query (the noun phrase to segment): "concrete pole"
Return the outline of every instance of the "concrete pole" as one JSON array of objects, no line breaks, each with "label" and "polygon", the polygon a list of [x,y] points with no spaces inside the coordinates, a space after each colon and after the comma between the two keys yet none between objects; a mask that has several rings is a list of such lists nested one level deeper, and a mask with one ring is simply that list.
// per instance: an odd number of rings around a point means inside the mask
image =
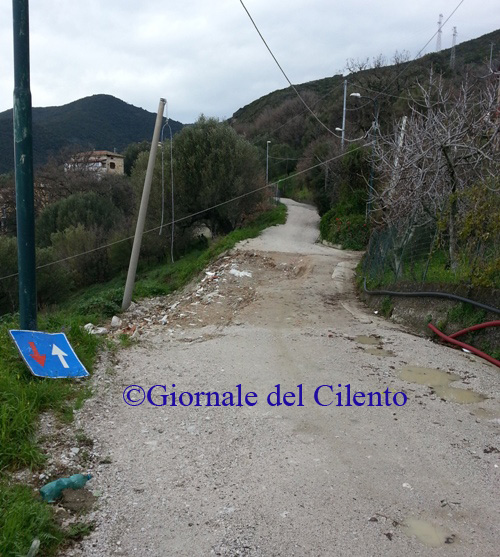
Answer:
[{"label": "concrete pole", "polygon": [[343,108],[343,113],[342,126],[341,145],[342,151],[344,150],[345,134],[345,129],[346,111],[346,107],[347,85],[347,80],[344,80],[344,87]]},{"label": "concrete pole", "polygon": [[269,172],[269,147],[270,143],[272,142],[268,140],[266,144],[266,184],[267,186],[269,182],[268,178]]},{"label": "concrete pole", "polygon": [[19,294],[20,328],[27,330],[37,330],[36,266],[34,212],[33,156],[32,141],[32,105],[30,87],[29,30],[29,5],[28,0],[13,0],[14,70],[14,100],[13,111],[16,199],[17,231],[19,281]]},{"label": "concrete pole", "polygon": [[122,310],[125,311],[129,307],[131,302],[137,267],[142,240],[150,193],[157,150],[163,118],[164,108],[166,103],[165,99],[161,98],[159,104],[148,164],[141,201],[132,251],[129,266],[122,305]]}]

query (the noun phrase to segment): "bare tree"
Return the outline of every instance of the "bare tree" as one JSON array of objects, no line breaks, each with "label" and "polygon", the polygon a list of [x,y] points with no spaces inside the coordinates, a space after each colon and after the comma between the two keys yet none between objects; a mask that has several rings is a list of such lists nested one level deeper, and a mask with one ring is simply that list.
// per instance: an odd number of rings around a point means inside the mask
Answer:
[{"label": "bare tree", "polygon": [[378,210],[376,217],[379,221],[411,234],[418,227],[439,223],[447,233],[450,265],[455,268],[457,264],[458,247],[457,220],[461,210],[461,194],[473,185],[482,184],[486,186],[499,172],[499,156],[497,144],[499,132],[497,112],[496,84],[493,80],[473,83],[467,80],[456,90],[447,89],[439,78],[428,87],[419,86],[417,95],[410,104],[410,115],[399,123],[393,134],[379,139],[375,148],[378,172],[385,186],[378,193]]}]

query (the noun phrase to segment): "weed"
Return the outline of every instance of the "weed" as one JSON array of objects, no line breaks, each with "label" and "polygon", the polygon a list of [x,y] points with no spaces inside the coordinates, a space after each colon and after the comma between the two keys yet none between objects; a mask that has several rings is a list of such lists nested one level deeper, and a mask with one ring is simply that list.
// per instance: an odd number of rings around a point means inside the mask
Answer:
[{"label": "weed", "polygon": [[392,298],[389,296],[385,296],[382,301],[381,306],[381,312],[384,317],[389,318],[392,314],[394,307],[393,309]]},{"label": "weed", "polygon": [[482,322],[486,319],[486,311],[475,307],[470,304],[465,303],[461,303],[454,306],[448,313],[448,321],[459,324],[461,327],[466,328]]},{"label": "weed", "polygon": [[11,486],[4,481],[0,483],[0,555],[26,555],[34,539],[38,538],[41,543],[41,555],[53,555],[57,546],[64,540],[64,534],[55,524],[51,507],[36,499],[32,491],[29,487],[17,485]]},{"label": "weed", "polygon": [[86,537],[93,531],[95,527],[95,523],[85,523],[81,522],[81,523],[72,524],[69,529],[66,535],[67,539],[74,541],[79,541]]},{"label": "weed", "polygon": [[131,339],[130,335],[128,335],[123,333],[119,335],[119,342],[121,346],[125,348],[130,346],[134,343],[133,339]]}]

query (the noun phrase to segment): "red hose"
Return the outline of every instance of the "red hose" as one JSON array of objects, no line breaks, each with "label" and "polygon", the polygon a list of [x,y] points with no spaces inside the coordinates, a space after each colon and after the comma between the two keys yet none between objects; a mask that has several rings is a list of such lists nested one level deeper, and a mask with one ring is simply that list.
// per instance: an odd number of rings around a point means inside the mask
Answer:
[{"label": "red hose", "polygon": [[[436,334],[445,341],[458,346],[464,348],[499,367],[500,367],[500,361],[499,361],[485,353],[474,347],[460,341],[456,340],[450,336],[446,335],[440,331],[433,325],[429,323],[428,327]],[[458,332],[461,334],[468,330],[468,329],[463,330]],[[457,333],[454,334],[457,335]]]},{"label": "red hose", "polygon": [[464,334],[492,326],[500,326],[500,320],[498,321],[493,321],[487,322],[480,324],[475,325],[471,327],[464,329],[453,334],[449,335],[449,338],[455,338]]}]

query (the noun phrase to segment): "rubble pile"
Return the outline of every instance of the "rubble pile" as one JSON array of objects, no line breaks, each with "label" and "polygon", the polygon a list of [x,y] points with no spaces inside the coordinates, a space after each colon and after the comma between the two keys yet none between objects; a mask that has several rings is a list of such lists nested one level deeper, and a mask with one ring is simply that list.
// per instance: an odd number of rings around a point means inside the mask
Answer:
[{"label": "rubble pile", "polygon": [[222,256],[205,270],[201,278],[195,285],[191,284],[182,290],[171,295],[143,299],[138,303],[132,302],[128,310],[119,317],[114,316],[108,328],[95,326],[91,324],[86,325],[86,330],[91,334],[108,334],[115,337],[125,334],[134,339],[147,336],[150,332],[164,329],[166,333],[172,336],[177,332],[204,327],[208,325],[224,326],[231,323],[238,310],[247,305],[255,298],[256,281],[266,280],[266,271],[279,271],[284,278],[293,278],[300,274],[302,267],[291,264],[278,264],[270,257],[250,252],[234,252],[229,255]]}]

